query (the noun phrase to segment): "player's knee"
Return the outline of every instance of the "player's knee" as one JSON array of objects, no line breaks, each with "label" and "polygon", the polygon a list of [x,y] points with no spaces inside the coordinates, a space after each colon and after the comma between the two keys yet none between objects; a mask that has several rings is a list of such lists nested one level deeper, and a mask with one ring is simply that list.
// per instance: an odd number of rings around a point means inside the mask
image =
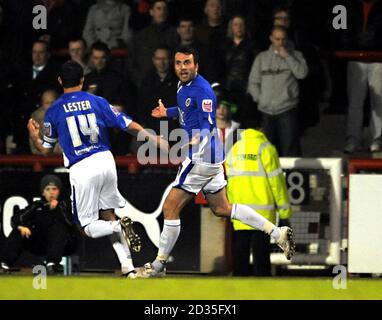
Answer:
[{"label": "player's knee", "polygon": [[230,216],[230,212],[229,208],[225,206],[218,205],[216,206],[211,207],[211,209],[213,212],[215,216],[220,217],[228,217]]}]

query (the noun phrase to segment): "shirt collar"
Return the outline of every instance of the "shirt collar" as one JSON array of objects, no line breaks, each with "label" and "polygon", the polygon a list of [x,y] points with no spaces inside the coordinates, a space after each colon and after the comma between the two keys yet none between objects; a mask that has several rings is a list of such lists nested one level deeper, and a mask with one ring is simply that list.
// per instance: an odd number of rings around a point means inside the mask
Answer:
[{"label": "shirt collar", "polygon": [[39,66],[34,66],[33,64],[33,70],[36,71],[42,71],[44,69],[45,65]]}]

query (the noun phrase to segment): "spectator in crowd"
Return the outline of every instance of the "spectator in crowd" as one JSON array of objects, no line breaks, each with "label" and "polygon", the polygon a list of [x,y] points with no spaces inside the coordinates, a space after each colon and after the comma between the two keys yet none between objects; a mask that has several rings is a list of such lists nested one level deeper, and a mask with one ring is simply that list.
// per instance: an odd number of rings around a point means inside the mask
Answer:
[{"label": "spectator in crowd", "polygon": [[222,5],[220,0],[207,0],[205,4],[204,13],[205,17],[202,23],[196,27],[196,38],[200,41],[206,45],[209,45],[221,47],[224,42],[226,31],[226,24],[225,24],[222,12]]},{"label": "spectator in crowd", "polygon": [[[221,52],[224,52],[224,47],[227,27],[223,17],[222,10],[222,5],[220,0],[207,0],[205,4],[204,13],[205,17],[201,24],[197,25],[195,31],[196,39],[205,45],[209,47],[210,53],[216,61],[216,66],[224,66],[224,54],[222,57]],[[224,68],[218,68],[217,71],[218,72],[216,80],[220,82],[224,77]]]},{"label": "spectator in crowd", "polygon": [[176,95],[178,80],[175,75],[171,63],[171,54],[169,48],[165,47],[158,47],[154,52],[152,59],[152,68],[146,75],[139,89],[138,98],[138,107],[137,105],[139,121],[147,128],[153,129],[158,135],[160,131],[160,122],[167,122],[169,128],[169,132],[173,129],[178,127],[177,122],[171,119],[167,119],[158,121],[151,116],[151,110],[157,103],[159,98],[168,105],[176,105]]},{"label": "spectator in crowd", "polygon": [[[228,184],[226,189],[229,202],[244,204],[249,206],[271,222],[275,224],[277,211],[282,225],[289,225],[289,219],[292,214],[285,178],[281,168],[276,148],[269,142],[264,133],[256,129],[257,125],[247,121],[247,129],[241,132],[238,140],[227,154],[225,166]],[[270,249],[270,236],[264,233],[238,221],[233,220],[233,270],[233,276],[271,276]],[[250,257],[252,251],[253,267],[250,266]]]},{"label": "spectator in crowd", "polygon": [[192,47],[198,51],[200,60],[199,64],[199,68],[200,72],[204,75],[207,80],[212,82],[217,81],[217,73],[215,61],[216,57],[212,56],[210,48],[195,38],[195,29],[194,22],[191,18],[187,17],[180,17],[177,28],[177,32],[179,36],[179,40],[178,45],[187,45]]},{"label": "spectator in crowd", "polygon": [[224,66],[225,72],[225,79],[224,83],[226,88],[231,94],[231,100],[239,106],[238,118],[245,117],[246,112],[249,107],[256,108],[252,104],[250,98],[247,93],[247,85],[249,73],[254,57],[254,49],[246,28],[246,23],[244,19],[241,15],[234,15],[229,21],[227,31],[227,36],[225,48],[225,62]]},{"label": "spectator in crowd", "polygon": [[50,49],[48,43],[40,40],[34,42],[32,49],[32,65],[27,66],[26,70],[23,70],[25,74],[23,74],[24,78],[22,79],[27,86],[24,93],[25,96],[30,99],[30,103],[33,104],[32,107],[36,107],[39,102],[42,93],[47,87],[51,87],[53,86],[58,87],[57,77],[58,75],[58,66],[51,58],[51,54]]},{"label": "spectator in crowd", "polygon": [[[108,100],[119,99],[124,105],[129,101],[129,105],[133,105],[132,99],[128,99],[131,92],[121,74],[114,70],[110,65],[110,51],[106,44],[101,42],[95,42],[91,48],[89,62],[92,72],[86,75],[83,90],[99,96],[101,96]],[[129,114],[133,114],[132,113],[129,108]]]},{"label": "spectator in crowd", "polygon": [[287,30],[283,27],[277,26],[272,29],[270,36],[271,45],[268,50],[260,53],[256,58],[252,66],[249,78],[248,86],[248,90],[263,116],[263,124],[264,132],[271,142],[275,145],[281,156],[289,157],[300,156],[300,138],[298,124],[298,114],[297,109],[299,98],[299,90],[298,79],[304,79],[308,73],[308,69],[304,57],[300,52],[288,47],[287,36]]},{"label": "spectator in crowd", "polygon": [[151,17],[149,12],[150,10],[150,0],[135,0],[132,4],[132,10],[131,21],[130,25],[134,31],[141,30],[146,27],[151,23]]},{"label": "spectator in crowd", "polygon": [[10,122],[12,111],[15,106],[15,86],[17,75],[15,71],[15,63],[16,63],[13,50],[9,27],[7,21],[7,12],[4,12],[3,5],[0,1],[0,79],[0,155],[6,152],[6,142],[7,136],[11,134],[13,123]]},{"label": "spectator in crowd", "polygon": [[[273,26],[281,26],[289,30],[291,25],[291,17],[289,9],[286,7],[281,6],[275,8],[273,14]],[[291,39],[288,40],[292,41]]]},{"label": "spectator in crowd", "polygon": [[85,40],[82,38],[71,38],[73,39],[69,40],[68,47],[69,54],[71,60],[75,61],[81,65],[84,71],[84,75],[90,74],[91,70],[87,63],[86,50],[87,48]]},{"label": "spectator in crowd", "polygon": [[79,3],[78,1],[62,0],[32,0],[33,5],[43,5],[47,11],[47,16],[46,29],[34,29],[35,36],[42,40],[47,41],[52,49],[56,49],[65,48],[70,38],[80,36],[82,28],[81,25],[80,16],[78,13]]},{"label": "spectator in crowd", "polygon": [[317,46],[314,42],[315,40],[313,36],[314,34],[310,27],[310,24],[304,20],[304,25],[300,25],[296,24],[304,17],[298,17],[297,21],[292,21],[292,14],[289,8],[283,6],[279,6],[274,9],[273,18],[273,26],[280,26],[285,28],[288,32],[288,41],[291,48],[301,51],[308,65],[309,72],[305,78],[299,81],[300,90],[298,111],[299,115],[300,131],[302,133],[305,129],[318,123],[319,119],[319,103],[324,90],[324,70],[325,64],[320,57]]},{"label": "spectator in crowd", "polygon": [[46,256],[46,266],[49,273],[59,273],[63,271],[59,263],[63,256],[73,254],[76,249],[80,234],[73,220],[72,215],[66,205],[65,201],[59,199],[62,185],[61,181],[56,175],[45,175],[41,181],[41,188],[42,200],[35,201],[24,209],[15,212],[11,220],[12,230],[5,242],[0,260],[2,271],[10,271],[10,267],[14,266],[23,250],[27,250],[35,254]]},{"label": "spectator in crowd", "polygon": [[237,93],[245,94],[246,92],[249,71],[254,58],[254,50],[248,34],[247,35],[246,23],[244,19],[241,15],[235,15],[229,20],[227,31],[227,46],[225,60],[226,77],[225,86],[228,90]]},{"label": "spectator in crowd", "polygon": [[[346,140],[344,152],[348,153],[352,153],[358,150],[362,147],[364,110],[363,109],[366,97],[368,93],[371,107],[370,118],[370,130],[371,142],[368,149],[372,152],[378,152],[382,150],[382,64],[380,60],[365,55],[366,58],[359,58],[351,59],[347,65],[347,86],[348,106],[346,136]],[[368,51],[382,51],[382,0],[363,1],[352,1],[348,7],[348,30],[343,30],[343,49],[347,50]]]},{"label": "spectator in crowd", "polygon": [[167,23],[168,13],[167,1],[163,0],[154,0],[150,5],[150,14],[152,21],[150,25],[138,32],[130,43],[128,60],[127,61],[127,65],[129,78],[137,85],[138,89],[141,85],[143,78],[151,68],[152,64],[152,58],[154,50],[158,47],[162,45],[166,46],[172,49],[176,46],[177,40],[177,36],[176,29]]},{"label": "spectator in crowd", "polygon": [[38,106],[43,92],[50,88],[57,88],[57,92],[60,90],[57,79],[58,77],[58,66],[51,58],[50,50],[48,44],[44,41],[38,40],[34,42],[32,49],[32,63],[22,68],[20,72],[20,78],[17,85],[18,94],[17,99],[18,106],[14,111],[13,115],[15,127],[14,130],[14,140],[17,146],[16,153],[29,153],[28,135],[25,129],[25,125],[29,119],[30,115]]},{"label": "spectator in crowd", "polygon": [[88,12],[86,23],[82,35],[88,45],[91,46],[96,42],[100,41],[106,43],[110,49],[125,47],[130,40],[132,35],[129,24],[131,10],[129,6],[120,0],[98,0],[97,3],[91,6]]},{"label": "spectator in crowd", "polygon": [[237,139],[237,131],[241,124],[233,120],[232,119],[232,114],[237,112],[237,105],[231,102],[227,98],[227,93],[224,87],[217,83],[211,85],[214,91],[217,98],[216,121],[218,132],[220,138],[223,143],[226,154],[229,151],[233,144]]},{"label": "spectator in crowd", "polygon": [[[237,105],[231,102],[230,101],[230,95],[227,91],[224,86],[219,83],[212,83],[211,86],[215,94],[216,98],[216,122],[217,132],[219,137],[223,144],[225,154],[227,154],[232,147],[232,146],[237,140],[238,135],[239,131],[240,123],[232,119],[232,115],[237,113]],[[224,251],[225,261],[228,267],[231,268],[232,262],[231,244],[232,236],[232,229],[230,221],[226,220],[225,223],[225,227],[226,237],[224,247]]]},{"label": "spectator in crowd", "polygon": [[[59,96],[58,92],[54,89],[47,89],[42,95],[41,100],[40,107],[31,114],[31,118],[38,122],[40,126],[41,130],[43,127],[43,122],[45,114],[48,109],[58,97]],[[33,143],[33,141],[29,137],[29,141],[30,149],[32,154],[43,155],[36,148]],[[59,144],[56,144],[53,153],[58,154],[62,154],[62,150]],[[43,136],[43,132],[40,132],[41,138],[41,140]]]}]

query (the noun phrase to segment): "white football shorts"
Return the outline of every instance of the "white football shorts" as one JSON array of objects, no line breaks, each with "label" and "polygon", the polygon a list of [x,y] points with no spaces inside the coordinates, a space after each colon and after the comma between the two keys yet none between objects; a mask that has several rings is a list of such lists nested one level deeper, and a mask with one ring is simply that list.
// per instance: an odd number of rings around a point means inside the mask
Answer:
[{"label": "white football shorts", "polygon": [[194,163],[187,157],[182,163],[180,167],[176,178],[172,185],[175,188],[179,188],[191,193],[198,194],[201,190],[205,195],[209,193],[211,194],[216,193],[223,189],[227,184],[224,174],[224,169],[222,163],[216,164],[208,164]]},{"label": "white football shorts", "polygon": [[72,209],[75,220],[78,220],[81,226],[84,227],[93,221],[99,220],[99,210],[102,210],[125,207],[126,201],[119,192],[117,184],[117,174],[115,161],[111,151],[105,151],[96,153],[82,160],[70,167],[69,172],[71,191]]}]

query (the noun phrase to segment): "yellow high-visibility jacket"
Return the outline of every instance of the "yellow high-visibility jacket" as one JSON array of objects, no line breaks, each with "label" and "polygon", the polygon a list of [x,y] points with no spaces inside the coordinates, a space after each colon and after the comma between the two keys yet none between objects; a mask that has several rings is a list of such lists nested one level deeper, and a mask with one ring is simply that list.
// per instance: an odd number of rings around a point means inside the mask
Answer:
[{"label": "yellow high-visibility jacket", "polygon": [[[289,219],[292,215],[286,183],[284,174],[280,165],[278,154],[276,148],[270,143],[262,132],[252,129],[247,129],[241,133],[241,139],[236,142],[226,156],[225,166],[228,181],[227,190],[228,199],[231,203],[244,204],[249,206],[270,221],[276,223],[276,212],[278,212],[280,219]],[[235,230],[253,230],[253,228],[233,219],[233,225]]]}]

